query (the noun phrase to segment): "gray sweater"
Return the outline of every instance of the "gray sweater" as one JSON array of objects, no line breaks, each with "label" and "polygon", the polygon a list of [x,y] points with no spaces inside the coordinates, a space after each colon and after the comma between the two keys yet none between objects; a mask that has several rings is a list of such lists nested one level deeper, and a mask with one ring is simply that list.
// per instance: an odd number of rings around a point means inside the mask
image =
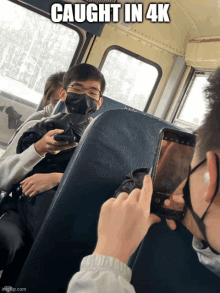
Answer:
[{"label": "gray sweater", "polygon": [[12,185],[17,183],[21,181],[30,171],[32,171],[33,167],[44,158],[39,155],[36,151],[33,145],[20,154],[16,154],[16,150],[19,138],[23,135],[22,134],[39,121],[35,120],[36,121],[30,121],[24,124],[13,140],[9,146],[0,158],[0,191],[8,191],[11,189]]},{"label": "gray sweater", "polygon": [[[17,183],[21,181],[28,173],[32,171],[33,167],[41,161],[45,157],[41,157],[36,151],[33,145],[20,154],[16,154],[16,150],[18,143],[19,139],[23,134],[26,131],[40,121],[47,118],[46,116],[40,120],[25,121],[24,123],[18,132],[14,137],[11,143],[0,158],[0,191],[8,191],[11,189],[12,185]],[[90,116],[90,122],[93,120]],[[40,114],[39,118],[42,116]],[[29,120],[30,116],[28,119]]]},{"label": "gray sweater", "polygon": [[26,150],[20,154],[16,154],[16,150],[19,138],[21,137],[24,132],[41,120],[46,118],[50,116],[54,108],[50,103],[41,111],[35,112],[29,116],[27,120],[17,129],[9,142],[9,146],[0,158],[0,191],[9,191],[13,185],[19,182],[32,170],[34,166],[44,158],[39,155],[35,150],[34,145],[31,146]]},{"label": "gray sweater", "polygon": [[[131,278],[132,273],[130,268],[125,264],[116,259],[109,256],[99,255],[90,255],[83,258],[82,263],[81,261],[80,271],[75,274],[72,278],[68,286],[67,293],[131,293],[135,293],[134,287],[130,284]],[[220,256],[213,253],[209,248],[201,249],[202,245],[200,241],[194,237],[192,246],[198,255],[199,261],[211,271],[220,277]]]}]

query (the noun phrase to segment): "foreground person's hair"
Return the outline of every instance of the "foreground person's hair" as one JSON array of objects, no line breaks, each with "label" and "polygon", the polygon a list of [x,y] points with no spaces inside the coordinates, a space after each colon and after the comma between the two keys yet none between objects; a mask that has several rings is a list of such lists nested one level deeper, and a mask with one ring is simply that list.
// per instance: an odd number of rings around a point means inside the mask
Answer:
[{"label": "foreground person's hair", "polygon": [[199,160],[204,159],[208,151],[220,150],[220,67],[215,72],[209,79],[209,85],[204,89],[207,109],[207,112],[201,126],[196,131],[198,135],[197,142],[197,152]]}]

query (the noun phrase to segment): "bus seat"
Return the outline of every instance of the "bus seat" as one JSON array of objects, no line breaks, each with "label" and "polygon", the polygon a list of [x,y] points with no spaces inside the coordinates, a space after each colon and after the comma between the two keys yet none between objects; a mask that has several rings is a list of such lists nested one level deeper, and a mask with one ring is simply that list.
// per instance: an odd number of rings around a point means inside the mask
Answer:
[{"label": "bus seat", "polygon": [[51,116],[59,113],[65,113],[66,108],[65,107],[65,103],[60,100],[59,103],[58,101],[54,108],[51,114]]},{"label": "bus seat", "polygon": [[178,128],[164,121],[142,112],[119,109],[104,112],[94,119],[85,131],[75,152],[65,172],[56,194],[53,200],[39,232],[14,287],[25,288],[29,292],[35,293],[42,292],[66,292],[67,286],[73,274],[79,270],[80,263],[83,257],[93,252],[97,239],[97,225],[100,209],[103,203],[111,197],[130,171],[136,168],[152,166],[159,131],[165,127]]},{"label": "bus seat", "polygon": [[99,110],[92,114],[92,118],[94,118],[100,114],[106,112],[104,111],[119,109],[128,109],[136,111],[135,109],[124,104],[117,101],[111,99],[105,96],[103,96],[103,103]]}]

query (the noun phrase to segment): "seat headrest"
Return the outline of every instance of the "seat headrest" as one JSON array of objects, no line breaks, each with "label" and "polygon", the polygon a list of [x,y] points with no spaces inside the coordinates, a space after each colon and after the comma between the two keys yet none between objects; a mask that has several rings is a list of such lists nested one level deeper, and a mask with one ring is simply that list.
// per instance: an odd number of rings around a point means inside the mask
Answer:
[{"label": "seat headrest", "polygon": [[65,113],[66,108],[65,107],[65,103],[60,100],[61,101],[58,101],[51,114],[51,116],[59,113]]}]

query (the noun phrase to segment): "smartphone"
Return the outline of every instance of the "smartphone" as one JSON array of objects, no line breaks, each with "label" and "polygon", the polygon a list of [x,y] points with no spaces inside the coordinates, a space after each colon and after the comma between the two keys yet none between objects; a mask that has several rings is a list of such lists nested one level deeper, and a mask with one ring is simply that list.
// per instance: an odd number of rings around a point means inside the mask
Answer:
[{"label": "smartphone", "polygon": [[171,129],[163,128],[160,133],[157,147],[154,160],[154,164],[150,172],[153,183],[153,192],[151,206],[151,213],[157,214],[159,216],[163,216],[169,219],[180,220],[184,217],[185,207],[184,201],[178,203],[172,199],[172,194],[180,184],[187,178],[194,151],[196,139],[196,135],[189,133]]},{"label": "smartphone", "polygon": [[76,137],[75,136],[61,135],[63,134],[59,135],[55,134],[54,136],[54,140],[59,141],[75,142],[76,141]]}]

